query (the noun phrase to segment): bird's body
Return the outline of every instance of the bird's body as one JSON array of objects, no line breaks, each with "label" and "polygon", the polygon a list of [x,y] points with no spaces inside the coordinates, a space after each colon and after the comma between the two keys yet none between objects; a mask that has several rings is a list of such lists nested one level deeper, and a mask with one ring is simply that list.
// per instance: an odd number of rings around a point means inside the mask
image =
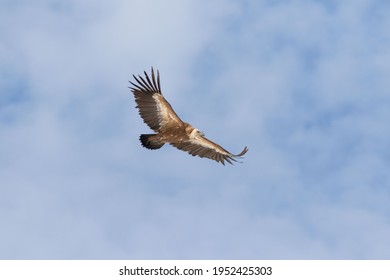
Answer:
[{"label": "bird's body", "polygon": [[157,70],[157,81],[152,67],[151,76],[151,80],[145,71],[145,79],[140,76],[138,78],[133,76],[138,84],[130,82],[134,87],[131,87],[140,115],[146,124],[156,133],[154,134],[141,134],[140,141],[145,148],[152,149],[158,149],[167,143],[194,156],[205,157],[222,163],[236,161],[236,157],[241,157],[248,151],[247,146],[239,155],[234,155],[227,151],[217,144],[207,139],[202,132],[192,126],[188,123],[182,121],[174,111],[171,106],[162,95],[159,72]]}]

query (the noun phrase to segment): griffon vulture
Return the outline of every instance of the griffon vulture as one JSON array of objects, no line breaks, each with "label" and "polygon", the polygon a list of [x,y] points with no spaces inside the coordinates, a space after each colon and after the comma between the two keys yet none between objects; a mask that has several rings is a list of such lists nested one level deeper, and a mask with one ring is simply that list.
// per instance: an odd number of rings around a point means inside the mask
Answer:
[{"label": "griffon vulture", "polygon": [[193,156],[205,157],[221,163],[224,165],[226,161],[232,164],[232,161],[238,161],[234,158],[242,157],[248,150],[246,146],[242,152],[236,155],[229,152],[217,144],[207,139],[202,132],[181,120],[164,97],[161,90],[159,72],[157,69],[157,81],[152,66],[151,73],[151,80],[145,71],[145,78],[133,76],[137,83],[129,82],[134,86],[130,88],[134,95],[139,113],[143,120],[156,134],[140,134],[140,140],[143,147],[154,150],[161,148],[166,142],[179,149],[187,152]]}]

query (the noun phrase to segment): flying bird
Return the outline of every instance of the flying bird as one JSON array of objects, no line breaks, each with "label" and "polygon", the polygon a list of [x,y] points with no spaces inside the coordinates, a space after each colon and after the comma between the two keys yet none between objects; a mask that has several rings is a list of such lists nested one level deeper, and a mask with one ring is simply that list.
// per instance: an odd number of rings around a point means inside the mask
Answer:
[{"label": "flying bird", "polygon": [[130,82],[133,87],[129,87],[134,95],[139,113],[143,120],[156,134],[140,134],[140,140],[143,147],[153,150],[160,148],[167,143],[194,156],[204,157],[221,163],[225,166],[225,161],[231,164],[238,158],[240,158],[249,150],[246,146],[242,152],[236,155],[229,152],[217,144],[207,139],[203,133],[189,124],[181,120],[164,97],[161,90],[160,81],[160,75],[157,69],[157,80],[152,66],[151,71],[151,79],[144,70],[145,78],[139,75],[139,77],[133,76],[137,83]]}]

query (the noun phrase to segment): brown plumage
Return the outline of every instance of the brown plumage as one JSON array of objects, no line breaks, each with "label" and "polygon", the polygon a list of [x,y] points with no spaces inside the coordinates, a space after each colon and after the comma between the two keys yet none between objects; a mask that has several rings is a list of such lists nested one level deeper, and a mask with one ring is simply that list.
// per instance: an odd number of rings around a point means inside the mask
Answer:
[{"label": "brown plumage", "polygon": [[194,156],[205,157],[214,160],[223,164],[227,161],[231,164],[238,158],[243,156],[248,150],[246,146],[242,152],[236,155],[229,152],[217,144],[207,139],[202,132],[181,120],[163,96],[161,89],[159,72],[157,69],[157,81],[152,67],[151,70],[151,80],[145,71],[145,78],[133,76],[137,83],[129,82],[134,86],[130,88],[134,95],[138,110],[140,115],[144,121],[156,134],[141,134],[140,141],[145,148],[152,149],[158,149],[167,143]]}]

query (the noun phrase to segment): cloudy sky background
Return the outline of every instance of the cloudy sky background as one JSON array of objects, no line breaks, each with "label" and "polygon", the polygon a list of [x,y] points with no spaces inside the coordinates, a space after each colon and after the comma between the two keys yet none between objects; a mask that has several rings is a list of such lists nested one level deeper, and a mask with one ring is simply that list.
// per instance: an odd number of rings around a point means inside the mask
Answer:
[{"label": "cloudy sky background", "polygon": [[[187,0],[156,1],[0,0],[0,259],[386,259],[390,258],[390,17],[390,1],[371,0],[277,1]],[[150,132],[136,111],[133,97],[127,87],[132,74],[140,74],[152,66],[160,70],[163,92],[181,118],[205,132],[208,137],[236,154],[246,145],[250,148],[242,164],[223,166],[207,159],[195,158],[168,145],[154,152],[142,148],[138,140],[139,134]]]}]

